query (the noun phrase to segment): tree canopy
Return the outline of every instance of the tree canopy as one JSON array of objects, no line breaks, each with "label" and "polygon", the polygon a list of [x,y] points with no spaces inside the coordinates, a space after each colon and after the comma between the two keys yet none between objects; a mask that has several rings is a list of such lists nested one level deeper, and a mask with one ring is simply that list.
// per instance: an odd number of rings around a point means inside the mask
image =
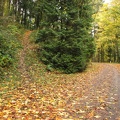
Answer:
[{"label": "tree canopy", "polygon": [[59,2],[55,0],[53,1],[49,1],[45,0],[42,5],[42,14],[43,14],[40,25],[40,29],[38,33],[37,40],[37,42],[42,42],[42,47],[40,51],[41,60],[46,64],[47,64],[48,68],[54,68],[59,69],[67,73],[82,71],[85,69],[87,64],[92,56],[94,52],[94,46],[93,39],[91,34],[92,24],[92,15],[93,9],[91,5],[91,0],[84,1],[82,0],[59,0]]},{"label": "tree canopy", "polygon": [[113,0],[111,4],[104,4],[103,6],[98,13],[96,19],[96,25],[98,29],[97,28],[96,39],[96,45],[97,47],[96,56],[99,62],[120,62],[120,9],[119,11],[120,5],[120,1],[118,0]]},{"label": "tree canopy", "polygon": [[[96,45],[96,50],[95,55],[93,60],[101,62],[120,62],[120,31],[119,27],[120,21],[120,9],[119,11],[120,4],[120,0],[112,0],[112,2],[108,4],[103,4],[103,0],[64,0],[25,0],[0,0],[0,9],[1,22],[3,18],[4,19],[8,20],[10,15],[12,19],[13,17],[13,21],[23,25],[26,28],[31,29],[37,29],[37,38],[36,42],[39,42],[40,55],[40,59],[46,64],[47,64],[48,68],[56,68],[64,71],[67,73],[75,72],[84,70],[89,62],[93,55],[95,50]],[[95,37],[95,42],[94,40]]]}]

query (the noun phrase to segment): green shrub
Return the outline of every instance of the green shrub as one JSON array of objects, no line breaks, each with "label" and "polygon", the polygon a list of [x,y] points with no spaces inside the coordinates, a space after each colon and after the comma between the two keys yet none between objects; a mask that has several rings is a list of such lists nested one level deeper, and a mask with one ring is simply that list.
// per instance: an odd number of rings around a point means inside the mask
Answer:
[{"label": "green shrub", "polygon": [[69,41],[68,41],[69,43],[68,43],[65,41],[62,43],[59,42],[59,40],[57,41],[45,42],[43,45],[41,50],[40,51],[40,58],[45,64],[51,68],[54,68],[65,72],[66,73],[74,73],[79,71],[83,71],[86,67],[87,66],[88,58],[86,57],[87,53],[87,49],[84,49],[83,45],[81,44],[77,44],[77,43],[72,45],[71,46]]},{"label": "green shrub", "polygon": [[16,26],[12,25],[8,25],[8,27],[6,27],[0,26],[0,76],[2,76],[5,68],[9,68],[10,66],[14,64],[15,60],[15,55],[17,51],[17,49],[19,46],[18,40],[17,40],[15,35],[17,34],[15,33],[19,33],[19,31]]},{"label": "green shrub", "polygon": [[18,30],[17,26],[13,25],[9,25],[8,24],[7,29],[9,29],[13,35],[19,34],[19,30]]}]

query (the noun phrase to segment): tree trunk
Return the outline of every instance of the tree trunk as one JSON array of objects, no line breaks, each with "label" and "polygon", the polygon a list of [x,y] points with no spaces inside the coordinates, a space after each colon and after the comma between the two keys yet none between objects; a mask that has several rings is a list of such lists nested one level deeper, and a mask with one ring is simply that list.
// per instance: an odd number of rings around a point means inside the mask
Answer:
[{"label": "tree trunk", "polygon": [[9,16],[10,6],[10,1],[8,0],[4,0],[3,11],[3,16]]},{"label": "tree trunk", "polygon": [[5,0],[0,0],[0,16],[3,16],[3,4],[4,2],[3,1]]}]

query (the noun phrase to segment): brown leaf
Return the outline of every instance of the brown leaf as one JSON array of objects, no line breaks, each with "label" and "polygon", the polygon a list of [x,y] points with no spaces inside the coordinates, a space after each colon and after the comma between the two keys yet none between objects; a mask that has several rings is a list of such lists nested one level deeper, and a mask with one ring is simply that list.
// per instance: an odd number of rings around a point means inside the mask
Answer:
[{"label": "brown leaf", "polygon": [[87,118],[92,118],[94,116],[95,112],[95,110],[92,110],[89,114],[88,112]]}]

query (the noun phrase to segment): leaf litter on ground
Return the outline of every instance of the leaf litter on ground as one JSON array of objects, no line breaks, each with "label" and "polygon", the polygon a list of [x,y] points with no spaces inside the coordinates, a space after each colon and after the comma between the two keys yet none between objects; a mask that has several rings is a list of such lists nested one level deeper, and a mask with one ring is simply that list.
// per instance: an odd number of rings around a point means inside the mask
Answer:
[{"label": "leaf litter on ground", "polygon": [[[11,120],[71,120],[102,119],[102,115],[104,114],[103,118],[110,117],[106,115],[111,112],[113,111],[110,111],[111,104],[115,103],[116,105],[117,98],[113,96],[117,96],[118,95],[114,94],[111,93],[110,101],[107,101],[108,97],[108,93],[110,88],[109,84],[111,81],[110,79],[111,75],[106,75],[107,77],[102,80],[100,75],[102,70],[104,74],[104,68],[107,66],[104,64],[94,63],[93,62],[91,66],[89,66],[87,70],[81,73],[71,74],[68,75],[55,72],[49,72],[45,71],[45,66],[41,63],[38,61],[37,57],[32,48],[36,49],[35,48],[35,44],[33,48],[31,44],[29,41],[27,43],[27,49],[30,51],[24,56],[22,55],[20,59],[24,60],[20,63],[24,63],[24,71],[20,67],[20,73],[24,72],[27,74],[22,75],[21,73],[21,84],[12,90],[9,90],[8,89],[8,86],[0,88],[1,91],[4,91],[4,89],[7,89],[8,91],[2,94],[1,98],[0,99],[0,119]],[[31,32],[27,32],[24,37],[25,40],[28,40],[29,34]],[[26,47],[25,43],[23,41],[23,48]],[[120,69],[120,65],[116,65],[118,69],[119,67]],[[105,80],[106,78],[108,81],[107,83]],[[27,58],[23,59],[23,57]],[[25,63],[26,61],[27,59],[27,63]],[[27,50],[24,51],[27,52]]]}]

